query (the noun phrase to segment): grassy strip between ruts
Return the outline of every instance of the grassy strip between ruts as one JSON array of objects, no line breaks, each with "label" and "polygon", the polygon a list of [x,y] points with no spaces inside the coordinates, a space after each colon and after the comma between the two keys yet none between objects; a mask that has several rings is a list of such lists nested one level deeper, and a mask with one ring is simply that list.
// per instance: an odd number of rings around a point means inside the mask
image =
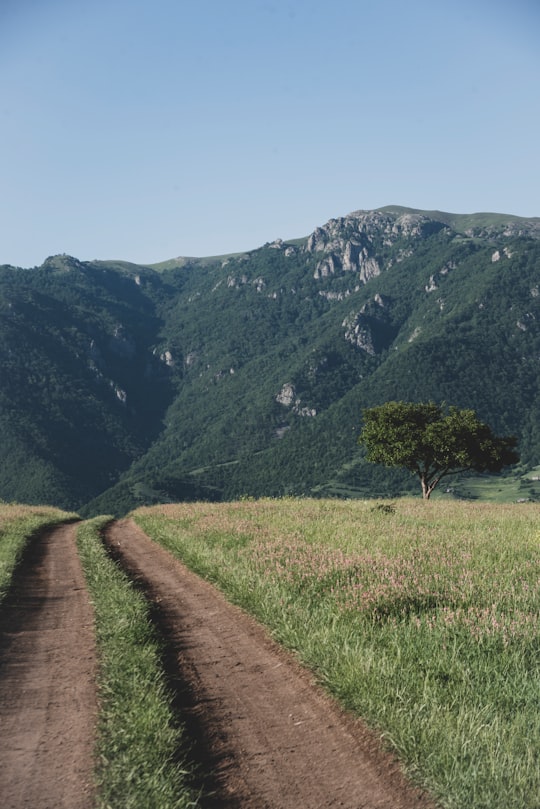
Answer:
[{"label": "grassy strip between ruts", "polygon": [[161,646],[151,621],[149,605],[143,595],[135,590],[131,581],[108,556],[101,541],[100,533],[110,518],[100,517],[82,524],[78,531],[77,544],[94,609],[100,668],[99,684],[100,714],[97,748],[97,779],[100,808],[108,809],[184,809],[197,806],[198,802],[188,784],[189,773],[181,752],[185,747],[185,737],[175,717],[161,662]]},{"label": "grassy strip between ruts", "polygon": [[35,533],[48,527],[71,519],[76,516],[48,506],[40,507],[11,504],[0,504],[0,604],[9,588],[14,570],[29,540]]},{"label": "grassy strip between ruts", "polygon": [[133,515],[138,524],[153,538],[266,624],[280,642],[292,649],[346,707],[366,719],[398,753],[412,776],[431,791],[443,806],[455,809],[538,809],[540,790],[540,651],[538,620],[540,604],[540,508],[534,504],[492,505],[406,499],[391,503],[285,499],[221,504],[181,504],[139,509]]}]

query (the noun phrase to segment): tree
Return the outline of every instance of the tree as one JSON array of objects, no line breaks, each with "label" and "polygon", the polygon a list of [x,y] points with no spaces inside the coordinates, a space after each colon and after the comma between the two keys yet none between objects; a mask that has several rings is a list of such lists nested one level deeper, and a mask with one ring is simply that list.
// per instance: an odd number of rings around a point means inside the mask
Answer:
[{"label": "tree", "polygon": [[419,478],[424,499],[428,499],[442,478],[448,475],[471,470],[478,472],[499,472],[504,467],[515,463],[520,459],[515,449],[518,440],[514,436],[498,437],[493,434],[490,427],[480,421],[473,410],[460,410],[455,407],[446,408],[435,403],[412,403],[392,401],[363,411],[363,427],[358,441],[367,448],[367,460],[389,466],[404,467]]}]

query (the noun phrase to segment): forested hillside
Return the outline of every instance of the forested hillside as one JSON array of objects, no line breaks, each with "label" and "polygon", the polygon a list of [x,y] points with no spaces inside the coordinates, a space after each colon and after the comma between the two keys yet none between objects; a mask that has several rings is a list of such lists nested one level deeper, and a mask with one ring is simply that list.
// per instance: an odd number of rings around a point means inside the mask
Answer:
[{"label": "forested hillside", "polygon": [[540,362],[540,221],[485,214],[462,216],[392,207],[334,219],[305,238],[289,243],[275,241],[247,254],[206,259],[177,259],[150,268],[121,262],[85,262],[66,256],[51,257],[36,269],[0,267],[0,499],[51,503],[67,508],[118,513],[134,505],[159,500],[292,494],[394,494],[411,485],[407,476],[366,464],[356,443],[363,408],[391,399],[433,400],[473,409],[498,432],[518,434],[523,469],[540,464],[539,366]]}]

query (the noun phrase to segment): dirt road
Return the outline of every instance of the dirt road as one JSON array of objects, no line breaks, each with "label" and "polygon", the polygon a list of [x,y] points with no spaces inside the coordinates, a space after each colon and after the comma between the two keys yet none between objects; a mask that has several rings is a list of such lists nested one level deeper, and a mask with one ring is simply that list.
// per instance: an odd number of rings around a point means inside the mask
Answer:
[{"label": "dirt road", "polygon": [[169,648],[169,676],[175,687],[190,729],[199,742],[194,751],[205,770],[215,774],[205,787],[215,790],[214,798],[203,801],[203,806],[244,809],[386,809],[426,809],[433,805],[403,778],[395,761],[380,749],[377,739],[359,723],[343,715],[290,656],[280,650],[260,627],[239,609],[231,605],[210,585],[201,580],[146,537],[133,522],[123,521],[112,524],[106,537],[109,547],[154,603],[156,616]]},{"label": "dirt road", "polygon": [[96,664],[93,629],[93,615],[75,545],[75,525],[64,525],[33,539],[15,576],[11,590],[0,614],[0,805],[5,809],[88,809],[94,805],[92,789],[94,730],[97,709],[95,687]]},{"label": "dirt road", "polygon": [[[394,760],[380,749],[377,739],[361,724],[344,715],[291,657],[276,646],[261,627],[149,539],[130,520],[111,524],[106,543],[153,602],[155,618],[166,642],[168,675],[178,708],[194,740],[192,755],[199,762],[204,809],[433,809],[429,800],[406,781]],[[4,809],[91,809],[96,801],[92,786],[94,734],[97,713],[95,683],[96,661],[93,632],[93,616],[75,546],[75,525],[54,528],[31,542],[0,615],[0,806]]]}]

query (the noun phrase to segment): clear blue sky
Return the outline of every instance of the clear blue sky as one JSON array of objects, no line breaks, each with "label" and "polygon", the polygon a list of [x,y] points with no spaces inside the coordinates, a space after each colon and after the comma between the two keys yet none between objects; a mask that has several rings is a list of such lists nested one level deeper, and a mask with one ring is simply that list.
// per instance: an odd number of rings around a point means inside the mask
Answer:
[{"label": "clear blue sky", "polygon": [[390,204],[467,213],[483,210],[540,217],[540,5],[537,0],[326,0],[0,0],[0,262],[23,266],[39,265],[48,255],[65,251],[83,260],[117,258],[148,264],[180,255],[204,256],[251,249],[273,239],[301,237],[333,217]]}]

